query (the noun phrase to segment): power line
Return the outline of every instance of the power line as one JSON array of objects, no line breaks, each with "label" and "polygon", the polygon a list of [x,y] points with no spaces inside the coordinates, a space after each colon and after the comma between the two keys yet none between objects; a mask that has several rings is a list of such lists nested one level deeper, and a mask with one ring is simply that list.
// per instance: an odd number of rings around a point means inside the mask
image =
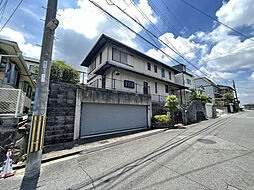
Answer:
[{"label": "power line", "polygon": [[8,23],[19,7],[23,1],[24,0],[21,0],[14,10],[10,16],[4,24],[0,30],[0,33]]},{"label": "power line", "polygon": [[[210,77],[210,76],[202,71],[192,63],[188,60],[186,58],[171,47],[167,45],[164,41],[160,40],[158,36],[157,36],[150,31],[128,14],[117,5],[112,2],[112,3],[108,5],[113,5],[115,6],[122,12],[130,18],[145,30],[151,34],[154,37],[161,42],[175,53],[178,55],[188,63],[194,67],[194,68],[198,70],[203,74],[208,77]],[[116,18],[105,10],[103,9],[108,14],[112,17],[119,21],[118,22],[122,24],[130,30],[134,32],[137,35],[142,38],[148,43],[160,51],[164,54],[171,58],[176,62],[180,64],[182,64],[182,63],[178,61],[174,58],[173,57],[168,55],[167,53],[156,46],[139,34],[134,31],[129,27]],[[93,2],[90,0],[88,0],[94,4],[94,5],[98,6],[98,8],[102,9],[99,5]]]},{"label": "power line", "polygon": [[254,41],[252,38],[251,40],[251,37],[244,34],[238,31],[232,27],[231,27],[228,25],[223,23],[217,19],[211,16],[198,8],[189,3],[184,0],[179,0],[190,7],[204,15],[213,20],[228,28],[233,31],[246,38],[246,39],[250,39],[250,40]]}]

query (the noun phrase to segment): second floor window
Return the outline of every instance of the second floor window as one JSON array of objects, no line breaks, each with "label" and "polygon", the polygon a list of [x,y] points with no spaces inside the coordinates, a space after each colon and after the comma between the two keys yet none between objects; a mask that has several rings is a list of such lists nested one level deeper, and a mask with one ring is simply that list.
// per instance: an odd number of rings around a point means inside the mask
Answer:
[{"label": "second floor window", "polygon": [[157,73],[157,67],[158,66],[154,65],[154,72]]},{"label": "second floor window", "polygon": [[158,90],[157,89],[157,83],[155,81],[155,92],[156,94]]},{"label": "second floor window", "polygon": [[169,91],[168,85],[165,85],[165,92],[168,93]]},{"label": "second floor window", "polygon": [[163,67],[161,70],[161,76],[164,77],[165,77],[165,71]]},{"label": "second floor window", "polygon": [[127,64],[127,53],[123,52],[120,51],[120,50],[113,48],[112,49],[112,60],[122,63]]},{"label": "second floor window", "polygon": [[6,73],[5,71],[4,80],[3,78],[4,83],[8,83],[15,86],[16,87],[20,86],[19,85],[20,78],[20,74],[17,68],[16,67],[15,63],[12,63],[8,64],[8,67]]},{"label": "second floor window", "polygon": [[191,85],[191,80],[189,79],[187,79],[187,84]]},{"label": "second floor window", "polygon": [[102,53],[101,51],[99,58],[99,64],[103,63],[102,62]]},{"label": "second floor window", "polygon": [[151,64],[149,63],[147,63],[147,68],[150,72],[151,70]]},{"label": "second floor window", "polygon": [[96,67],[96,57],[92,62],[90,66],[90,68],[89,72],[92,72]]},{"label": "second floor window", "polygon": [[173,79],[172,78],[171,72],[169,70],[169,80]]},{"label": "second floor window", "polygon": [[132,81],[124,80],[124,87],[129,88],[135,89],[134,88],[134,82]]}]

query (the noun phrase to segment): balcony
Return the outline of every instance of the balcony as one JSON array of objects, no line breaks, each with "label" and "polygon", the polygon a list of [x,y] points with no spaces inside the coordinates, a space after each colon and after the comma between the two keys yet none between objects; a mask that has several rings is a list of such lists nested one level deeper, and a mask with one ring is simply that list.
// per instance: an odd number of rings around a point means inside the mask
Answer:
[{"label": "balcony", "polygon": [[24,111],[24,108],[30,108],[31,103],[31,99],[27,97],[25,93],[20,89],[2,88],[0,88],[0,116],[12,116],[16,117],[22,115]]}]

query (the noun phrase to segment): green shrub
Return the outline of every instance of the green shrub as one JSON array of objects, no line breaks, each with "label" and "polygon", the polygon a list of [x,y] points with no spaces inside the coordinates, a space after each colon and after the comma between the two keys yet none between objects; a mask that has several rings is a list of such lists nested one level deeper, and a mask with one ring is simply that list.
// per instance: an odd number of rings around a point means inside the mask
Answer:
[{"label": "green shrub", "polygon": [[166,115],[156,115],[152,118],[152,122],[159,125],[170,125],[172,123],[172,119],[170,118]]}]

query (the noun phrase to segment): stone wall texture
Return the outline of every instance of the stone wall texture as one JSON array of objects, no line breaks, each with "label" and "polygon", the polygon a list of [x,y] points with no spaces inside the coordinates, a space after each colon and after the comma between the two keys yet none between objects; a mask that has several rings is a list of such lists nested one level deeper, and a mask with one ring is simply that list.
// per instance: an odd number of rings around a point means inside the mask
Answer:
[{"label": "stone wall texture", "polygon": [[73,140],[74,128],[75,111],[76,99],[76,91],[79,86],[71,84],[63,83],[50,83],[50,90],[48,98],[47,112],[44,145],[67,142]]}]

